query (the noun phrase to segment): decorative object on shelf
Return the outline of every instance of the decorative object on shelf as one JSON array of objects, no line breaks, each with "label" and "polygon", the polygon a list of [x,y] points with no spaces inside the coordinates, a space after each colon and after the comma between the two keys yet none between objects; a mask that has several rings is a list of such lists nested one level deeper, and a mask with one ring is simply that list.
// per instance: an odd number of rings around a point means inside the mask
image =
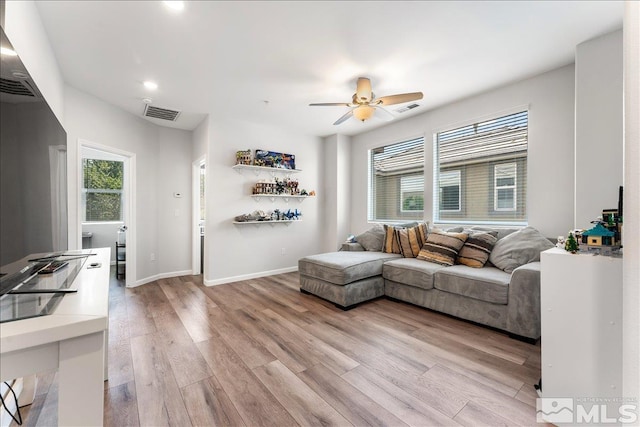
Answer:
[{"label": "decorative object on shelf", "polygon": [[295,169],[295,155],[283,153],[274,152],[266,150],[256,150],[255,154],[254,165],[258,166],[278,168],[285,169]]},{"label": "decorative object on shelf", "polygon": [[237,151],[236,154],[236,164],[249,165],[253,164],[252,163],[251,149],[248,149],[244,151]]},{"label": "decorative object on shelf", "polygon": [[234,218],[234,223],[246,223],[269,222],[280,222],[285,221],[290,222],[295,220],[299,220],[299,217],[302,216],[302,212],[298,211],[297,209],[293,210],[290,209],[285,212],[278,209],[275,209],[269,213],[259,210],[257,210],[250,214],[245,214],[239,215]]},{"label": "decorative object on shelf", "polygon": [[272,194],[283,195],[300,195],[298,188],[299,184],[297,180],[292,180],[288,178],[282,179],[275,178],[271,181],[261,180],[257,182],[253,189],[253,195],[267,194],[272,195]]},{"label": "decorative object on shelf", "polygon": [[566,240],[565,236],[558,236],[556,246],[557,248],[564,249],[566,241]]},{"label": "decorative object on shelf", "polygon": [[618,251],[621,247],[616,237],[616,232],[607,229],[602,222],[597,222],[594,227],[582,233],[582,243],[586,245],[588,252],[593,252],[604,255],[611,255],[616,251]]},{"label": "decorative object on shelf", "polygon": [[573,232],[569,232],[565,244],[565,250],[572,253],[573,254],[575,254],[579,249],[578,243],[574,236]]},{"label": "decorative object on shelf", "polygon": [[315,190],[313,190],[309,192],[309,196],[316,196],[316,194]]},{"label": "decorative object on shelf", "polygon": [[309,195],[307,191],[304,189],[302,189],[300,193],[300,195],[307,196]]}]

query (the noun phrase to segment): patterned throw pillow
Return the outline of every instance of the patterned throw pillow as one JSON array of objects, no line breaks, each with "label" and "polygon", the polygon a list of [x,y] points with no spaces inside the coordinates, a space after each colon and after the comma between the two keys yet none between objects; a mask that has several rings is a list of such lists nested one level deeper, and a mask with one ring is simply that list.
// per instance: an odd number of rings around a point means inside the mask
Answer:
[{"label": "patterned throw pillow", "polygon": [[469,236],[461,250],[458,252],[457,263],[469,266],[475,268],[482,268],[488,260],[492,249],[497,241],[497,232],[470,232]]},{"label": "patterned throw pillow", "polygon": [[468,238],[468,234],[464,233],[452,233],[441,231],[433,231],[428,234],[427,240],[417,257],[419,259],[428,261],[443,265],[452,266],[455,262],[458,253]]},{"label": "patterned throw pillow", "polygon": [[414,258],[417,256],[427,239],[428,231],[427,223],[421,223],[416,226],[409,228],[396,228],[394,232],[401,254],[406,258]]},{"label": "patterned throw pillow", "polygon": [[384,224],[385,235],[383,243],[382,252],[388,253],[401,254],[400,249],[397,240],[395,236],[395,227],[390,225]]}]

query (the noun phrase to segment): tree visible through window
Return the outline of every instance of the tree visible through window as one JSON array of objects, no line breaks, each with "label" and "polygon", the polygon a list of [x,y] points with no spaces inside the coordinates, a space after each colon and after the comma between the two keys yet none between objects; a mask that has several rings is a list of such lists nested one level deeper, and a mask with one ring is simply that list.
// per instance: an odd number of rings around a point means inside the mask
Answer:
[{"label": "tree visible through window", "polygon": [[89,159],[85,158],[83,161],[83,187],[82,191],[84,206],[84,222],[96,222],[119,221],[123,221],[123,204],[122,200],[124,167],[124,163],[120,161]]}]

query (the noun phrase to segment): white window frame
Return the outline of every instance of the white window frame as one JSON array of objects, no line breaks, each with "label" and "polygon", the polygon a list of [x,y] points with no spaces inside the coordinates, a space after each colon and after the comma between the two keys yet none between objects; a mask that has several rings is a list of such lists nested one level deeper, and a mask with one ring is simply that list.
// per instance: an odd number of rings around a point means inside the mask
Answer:
[{"label": "white window frame", "polygon": [[[400,176],[400,212],[405,213],[424,212],[424,175],[417,174],[415,175]],[[423,209],[419,210],[407,210],[403,209],[404,203],[404,193],[415,193],[417,192],[421,192],[423,196]],[[421,181],[418,185],[414,182],[409,182],[405,184],[406,181]]]},{"label": "white window frame", "polygon": [[[516,211],[517,207],[517,163],[513,162],[514,163],[502,163],[494,165],[494,211],[502,212],[511,211]],[[506,208],[500,208],[498,205],[498,194],[499,190],[508,190],[512,190],[513,198],[513,206]],[[498,169],[501,168],[506,169],[507,167],[512,170],[514,181],[513,185],[498,185]]]},{"label": "white window frame", "polygon": [[[438,201],[439,203],[437,207],[440,212],[454,213],[455,212],[461,212],[462,208],[462,199],[461,176],[461,170],[449,170],[451,171],[441,172],[438,175]],[[442,179],[445,174],[451,175],[457,182],[459,190],[458,191],[458,210],[448,209],[440,209],[439,205],[442,200]]]}]

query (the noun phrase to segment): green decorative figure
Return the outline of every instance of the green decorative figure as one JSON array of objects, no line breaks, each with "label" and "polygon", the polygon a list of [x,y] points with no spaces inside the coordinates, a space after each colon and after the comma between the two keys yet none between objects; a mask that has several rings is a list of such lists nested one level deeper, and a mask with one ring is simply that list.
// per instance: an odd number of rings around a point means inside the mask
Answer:
[{"label": "green decorative figure", "polygon": [[565,250],[574,254],[578,251],[579,247],[574,235],[573,232],[570,232],[565,243]]}]

